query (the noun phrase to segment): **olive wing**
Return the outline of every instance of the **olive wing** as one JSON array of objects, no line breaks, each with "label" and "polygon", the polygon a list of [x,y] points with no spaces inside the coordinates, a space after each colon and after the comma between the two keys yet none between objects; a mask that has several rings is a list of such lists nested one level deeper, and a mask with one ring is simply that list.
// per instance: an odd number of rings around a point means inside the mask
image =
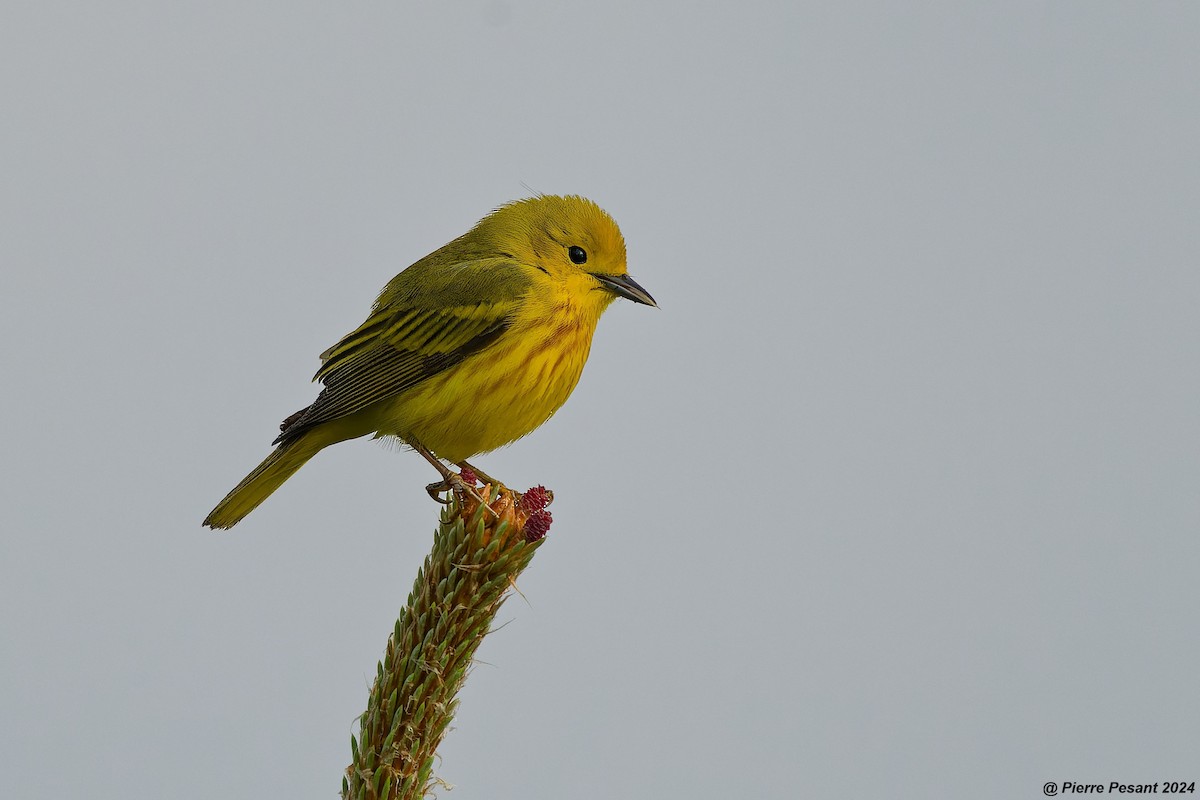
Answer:
[{"label": "olive wing", "polygon": [[402,273],[384,290],[367,320],[322,355],[323,364],[315,376],[325,387],[311,407],[287,419],[276,442],[285,442],[316,425],[353,414],[377,402],[396,395],[452,367],[496,341],[510,326],[531,284],[527,273],[518,263],[505,259],[485,259],[444,265],[420,262]]}]

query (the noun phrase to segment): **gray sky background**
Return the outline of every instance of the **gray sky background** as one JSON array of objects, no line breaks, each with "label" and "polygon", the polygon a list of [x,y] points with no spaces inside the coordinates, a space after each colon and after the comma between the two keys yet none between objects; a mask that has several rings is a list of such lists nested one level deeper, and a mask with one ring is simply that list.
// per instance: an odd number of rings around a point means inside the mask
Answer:
[{"label": "gray sky background", "polygon": [[603,318],[583,381],[566,407],[535,435],[477,462],[518,488],[544,482],[557,492],[552,533],[483,647],[437,769],[458,799],[545,797],[1040,797],[1043,782],[1200,780],[1200,413],[1200,5],[1189,3],[866,4],[489,2],[453,3],[7,3],[0,26],[0,330],[6,343],[0,494],[0,751],[7,797],[335,797],[374,666],[431,538],[437,511],[421,488],[434,477],[421,458],[360,440],[325,451],[232,533],[210,533],[199,520],[267,452],[279,419],[311,401],[318,353],[361,321],[385,280],[507,200],[537,192],[587,194],[615,215],[628,240],[631,272],[661,301],[661,312],[621,302]]}]

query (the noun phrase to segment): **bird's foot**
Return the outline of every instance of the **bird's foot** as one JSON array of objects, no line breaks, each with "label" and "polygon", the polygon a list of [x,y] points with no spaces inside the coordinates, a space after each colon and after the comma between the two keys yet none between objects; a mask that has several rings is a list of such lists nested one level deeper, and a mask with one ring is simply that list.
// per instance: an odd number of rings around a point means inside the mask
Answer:
[{"label": "bird's foot", "polygon": [[479,479],[482,483],[489,484],[497,488],[508,488],[500,481],[492,477],[464,460],[457,463],[463,475],[472,475]]},{"label": "bird's foot", "polygon": [[450,471],[444,480],[427,485],[426,490],[433,500],[449,506],[451,500],[442,498],[442,493],[449,491],[453,492],[460,505],[464,503],[464,498],[468,497],[491,510],[486,501],[476,488],[463,480],[461,476]]},{"label": "bird's foot", "polygon": [[426,490],[435,501],[445,504],[449,504],[449,500],[443,500],[440,495],[448,490],[453,491],[455,497],[461,506],[464,502],[464,497],[468,496],[484,507],[494,518],[499,516],[496,511],[492,509],[485,499],[474,487],[474,481],[465,481],[461,475],[452,471],[426,448],[415,442],[408,443],[425,458],[443,476],[441,481],[427,485]]}]

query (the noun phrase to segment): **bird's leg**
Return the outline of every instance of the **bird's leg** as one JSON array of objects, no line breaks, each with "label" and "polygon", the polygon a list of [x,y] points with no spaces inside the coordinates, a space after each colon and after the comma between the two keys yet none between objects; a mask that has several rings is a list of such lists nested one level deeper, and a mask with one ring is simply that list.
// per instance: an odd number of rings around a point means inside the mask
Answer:
[{"label": "bird's leg", "polygon": [[462,479],[460,475],[452,471],[427,449],[418,443],[414,442],[407,442],[410,446],[424,457],[443,477],[442,481],[427,485],[426,489],[430,496],[439,503],[448,504],[439,497],[440,493],[449,490],[453,490],[461,505],[463,493],[467,495],[486,508],[496,517],[496,512],[492,510],[483,497],[472,486],[468,486]]},{"label": "bird's leg", "polygon": [[502,487],[506,488],[502,482],[496,479],[464,460],[456,463],[460,470],[470,469],[482,482],[489,484],[495,487]]}]

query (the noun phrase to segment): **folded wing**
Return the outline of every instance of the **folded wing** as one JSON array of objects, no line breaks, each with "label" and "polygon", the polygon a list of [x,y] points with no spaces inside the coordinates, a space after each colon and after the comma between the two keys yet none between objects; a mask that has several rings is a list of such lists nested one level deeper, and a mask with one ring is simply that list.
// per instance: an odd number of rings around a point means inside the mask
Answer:
[{"label": "folded wing", "polygon": [[483,259],[446,265],[418,263],[401,274],[385,289],[368,320],[321,355],[324,363],[315,376],[325,387],[311,407],[287,420],[276,443],[292,440],[311,427],[356,413],[377,402],[388,399],[453,366],[492,344],[509,328],[531,283],[521,265],[505,259]]}]

